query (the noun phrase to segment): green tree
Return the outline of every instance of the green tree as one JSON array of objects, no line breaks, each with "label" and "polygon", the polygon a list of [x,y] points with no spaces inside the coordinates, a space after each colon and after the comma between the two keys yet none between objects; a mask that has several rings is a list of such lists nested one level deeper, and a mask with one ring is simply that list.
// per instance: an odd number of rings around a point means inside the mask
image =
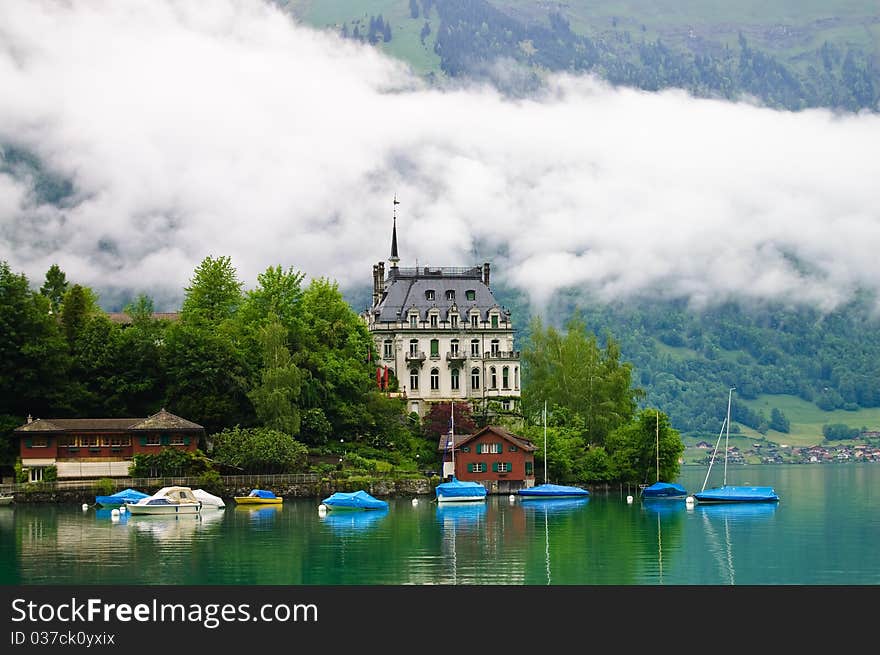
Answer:
[{"label": "green tree", "polygon": [[287,332],[283,325],[276,320],[260,328],[260,340],[263,351],[263,364],[260,383],[251,390],[248,395],[254,406],[257,418],[264,426],[295,436],[300,433],[300,409],[298,405],[302,384],[303,374],[293,362],[286,346]]},{"label": "green tree", "polygon": [[89,318],[100,312],[97,295],[89,288],[75,283],[64,295],[61,320],[64,332],[69,344],[73,345],[80,332],[84,327]]},{"label": "green tree", "polygon": [[631,385],[632,365],[621,361],[619,346],[610,335],[606,335],[606,347],[600,350],[595,334],[587,332],[581,316],[575,315],[567,322],[565,334],[561,334],[552,326],[544,328],[539,317],[533,319],[529,328],[530,342],[523,352],[523,392],[522,403],[525,417],[532,421],[538,416],[545,401],[582,417],[586,420],[587,437],[591,443],[601,445],[609,433],[630,420],[636,408],[636,401],[643,393]]},{"label": "green tree", "polygon": [[68,284],[66,279],[66,275],[57,264],[53,264],[46,273],[45,281],[40,289],[40,293],[49,299],[53,313],[58,313],[63,302],[64,296],[68,289]]},{"label": "green tree", "polygon": [[124,307],[124,311],[131,319],[133,325],[140,326],[148,323],[153,320],[154,306],[153,300],[145,294],[140,294],[135,301],[129,303]]},{"label": "green tree", "polygon": [[678,477],[680,469],[679,459],[684,451],[684,445],[678,431],[672,428],[667,416],[655,409],[645,408],[638,413],[633,421],[617,428],[608,436],[605,446],[610,456],[615,478],[624,482],[643,484],[651,484],[658,481],[658,457],[657,453],[659,433],[659,481],[672,481]]},{"label": "green tree", "polygon": [[295,440],[291,435],[268,428],[250,428],[244,429],[237,426],[233,428],[227,428],[214,435],[213,442],[212,459],[220,465],[233,468],[245,473],[264,474],[297,472],[305,469],[307,462],[307,447]]},{"label": "green tree", "polygon": [[204,322],[216,325],[227,319],[232,318],[242,301],[242,284],[237,278],[237,273],[228,256],[222,256],[215,259],[211,256],[206,256],[196,269],[188,287],[185,288],[185,295],[181,310],[181,319],[190,322]]}]

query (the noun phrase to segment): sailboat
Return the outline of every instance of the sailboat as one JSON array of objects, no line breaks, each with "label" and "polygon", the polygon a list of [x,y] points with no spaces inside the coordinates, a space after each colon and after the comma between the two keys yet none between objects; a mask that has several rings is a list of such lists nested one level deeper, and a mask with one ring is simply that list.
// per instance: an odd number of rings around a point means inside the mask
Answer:
[{"label": "sailboat", "polygon": [[[694,499],[701,503],[744,503],[767,502],[778,502],[779,498],[772,487],[762,486],[733,486],[727,485],[727,458],[729,447],[729,436],[732,393],[735,388],[730,388],[728,401],[727,416],[724,422],[711,458],[704,482],[700,492],[694,494]],[[706,485],[713,465],[722,434],[726,430],[724,468],[723,486],[706,489]]]},{"label": "sailboat", "polygon": [[[582,497],[591,495],[589,491],[579,487],[553,484],[544,482],[544,484],[518,490],[518,495],[523,499],[537,498],[544,499]],[[543,413],[544,433],[544,480],[547,481],[547,407],[545,402]]]},{"label": "sailboat", "polygon": [[451,403],[450,431],[446,443],[446,448],[451,450],[452,464],[452,475],[450,481],[438,484],[435,489],[437,503],[462,502],[478,502],[485,501],[487,494],[485,486],[477,482],[458,480],[455,475],[454,413],[454,403]]},{"label": "sailboat", "polygon": [[642,489],[641,496],[644,499],[667,499],[674,500],[687,498],[687,491],[683,486],[677,483],[660,482],[659,455],[659,411],[658,409],[656,421],[656,479],[655,483]]}]

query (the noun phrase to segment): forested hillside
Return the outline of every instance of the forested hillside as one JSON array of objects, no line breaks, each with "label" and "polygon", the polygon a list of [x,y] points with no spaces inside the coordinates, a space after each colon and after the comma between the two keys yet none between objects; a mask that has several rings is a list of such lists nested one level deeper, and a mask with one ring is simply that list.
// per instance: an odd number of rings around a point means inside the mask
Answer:
[{"label": "forested hillside", "polygon": [[430,77],[489,79],[508,92],[520,93],[536,88],[544,71],[590,72],[613,83],[652,91],[680,87],[696,95],[737,99],[752,96],[769,106],[796,110],[811,107],[876,110],[880,89],[877,42],[880,37],[880,18],[872,2],[828,2],[814,6],[799,2],[755,3],[692,2],[688,0],[609,2],[535,3],[516,0],[410,0],[320,3],[278,0],[280,4],[308,24],[337,31],[345,37],[369,42],[410,63],[415,70]]}]

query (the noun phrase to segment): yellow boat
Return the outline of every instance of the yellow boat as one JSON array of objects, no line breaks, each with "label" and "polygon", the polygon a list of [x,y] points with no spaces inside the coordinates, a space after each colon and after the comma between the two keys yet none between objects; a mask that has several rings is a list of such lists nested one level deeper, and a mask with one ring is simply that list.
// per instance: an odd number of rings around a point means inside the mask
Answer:
[{"label": "yellow boat", "polygon": [[234,497],[234,501],[239,505],[255,505],[280,504],[283,502],[283,498],[275,495],[273,492],[259,489],[253,489],[248,496],[240,497]]}]

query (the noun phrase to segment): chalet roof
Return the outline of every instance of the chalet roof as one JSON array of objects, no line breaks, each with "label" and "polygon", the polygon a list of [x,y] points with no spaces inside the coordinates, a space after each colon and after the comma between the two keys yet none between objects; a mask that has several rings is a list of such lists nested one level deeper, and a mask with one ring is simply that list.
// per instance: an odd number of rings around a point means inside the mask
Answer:
[{"label": "chalet roof", "polygon": [[66,418],[36,419],[17,428],[13,432],[22,433],[79,432],[115,432],[135,430],[150,430],[201,431],[204,427],[172,414],[163,409],[161,411],[147,418]]},{"label": "chalet roof", "polygon": [[[107,314],[112,323],[129,324],[132,322],[131,316],[125,312],[110,312]],[[165,320],[174,321],[178,320],[180,315],[179,312],[153,312],[151,318],[155,320]]]},{"label": "chalet roof", "polygon": [[[486,434],[494,434],[510,442],[519,448],[528,452],[533,452],[538,448],[529,440],[518,436],[498,426],[486,426],[475,433],[468,435],[454,435],[454,445],[456,449],[468,442],[472,441]],[[447,435],[440,435],[437,450],[443,452],[446,448]]]}]

